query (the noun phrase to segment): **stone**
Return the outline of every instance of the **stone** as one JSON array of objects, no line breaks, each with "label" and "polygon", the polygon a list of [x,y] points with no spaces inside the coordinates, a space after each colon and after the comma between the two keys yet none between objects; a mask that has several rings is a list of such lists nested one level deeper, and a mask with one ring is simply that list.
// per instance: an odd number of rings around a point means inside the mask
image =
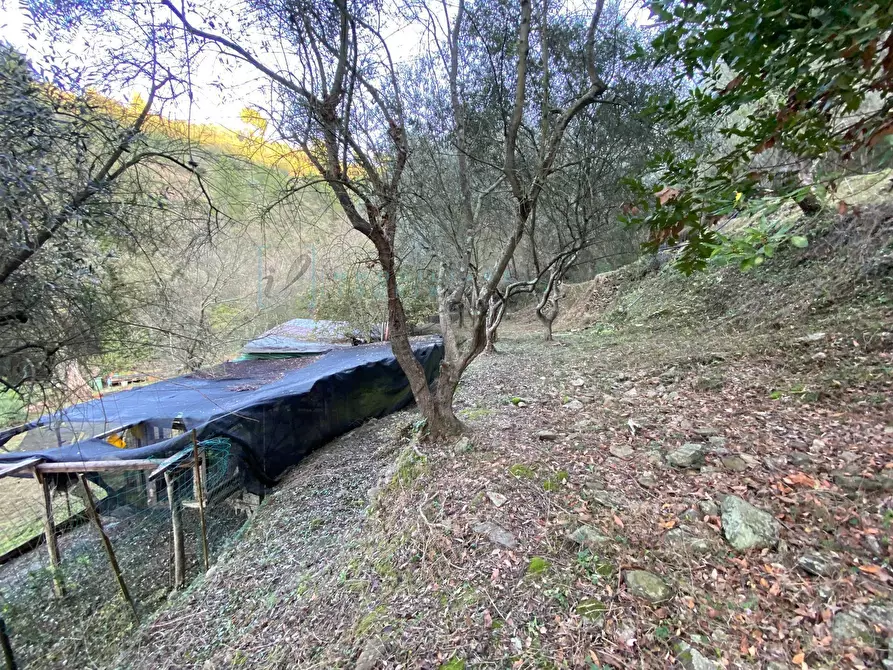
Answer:
[{"label": "stone", "polygon": [[874,644],[874,634],[871,628],[857,617],[845,612],[838,612],[834,617],[831,623],[831,634],[833,639],[839,642],[859,642],[865,644]]},{"label": "stone", "polygon": [[724,468],[733,472],[744,472],[748,467],[746,461],[739,456],[735,455],[730,455],[722,458],[721,462]]},{"label": "stone", "polygon": [[677,646],[677,659],[684,670],[718,670],[719,666],[715,663],[709,660],[696,649],[684,642],[680,642]]},{"label": "stone", "polygon": [[668,545],[675,549],[693,553],[705,553],[709,552],[709,546],[706,540],[694,536],[680,528],[674,528],[667,532],[665,536],[665,540]]},{"label": "stone", "polygon": [[581,401],[577,399],[573,399],[563,405],[564,409],[571,411],[577,411],[582,410],[584,406]]},{"label": "stone", "polygon": [[507,497],[505,495],[495,492],[487,491],[486,495],[494,506],[498,508],[502,507],[507,501]]},{"label": "stone", "polygon": [[710,426],[706,426],[695,429],[695,433],[703,437],[707,438],[717,436],[719,432],[717,428]]},{"label": "stone", "polygon": [[872,603],[854,605],[850,613],[873,625],[893,631],[893,604],[884,603],[880,601],[876,601]]},{"label": "stone", "polygon": [[736,549],[740,551],[755,548],[770,548],[775,546],[779,540],[780,524],[768,513],[755,507],[740,497],[729,495],[723,501],[721,507],[721,519],[723,531],[728,542]]},{"label": "stone", "polygon": [[839,456],[843,461],[847,463],[851,463],[860,459],[859,455],[854,452],[850,451],[844,451],[840,452]]},{"label": "stone", "polygon": [[795,341],[801,343],[805,344],[818,342],[824,340],[826,336],[826,332],[814,332],[802,337],[796,339]]},{"label": "stone", "polygon": [[720,512],[719,506],[715,502],[711,500],[703,500],[698,502],[698,508],[705,516],[718,517]]},{"label": "stone", "polygon": [[585,380],[581,378],[577,378],[573,380],[572,379],[571,384],[572,386],[577,388],[581,387],[585,385]]},{"label": "stone", "polygon": [[791,465],[798,467],[802,467],[808,465],[812,463],[812,458],[806,453],[798,451],[795,451],[790,454],[788,459]]},{"label": "stone", "polygon": [[602,602],[596,599],[583,599],[575,607],[576,613],[587,619],[594,620],[600,618],[607,609],[607,606]]},{"label": "stone", "polygon": [[636,596],[644,599],[656,604],[667,600],[672,597],[672,590],[661,577],[653,573],[642,570],[632,570],[624,572],[624,580],[630,593]]},{"label": "stone", "polygon": [[600,534],[594,527],[587,525],[582,525],[574,531],[566,536],[571,541],[588,548],[597,548],[611,542],[611,538]]},{"label": "stone", "polygon": [[713,435],[708,437],[708,443],[715,449],[725,447],[727,440],[727,438],[721,436]]},{"label": "stone", "polygon": [[623,396],[628,398],[635,397],[638,395],[638,391],[636,387],[632,387],[623,393]]},{"label": "stone", "polygon": [[386,646],[382,640],[378,638],[374,638],[367,641],[357,660],[354,670],[373,670],[386,655],[387,651]]},{"label": "stone", "polygon": [[868,491],[893,490],[893,478],[884,477],[872,478],[847,474],[838,472],[833,475],[833,479],[836,485],[846,490],[855,491]]},{"label": "stone", "polygon": [[767,469],[772,470],[776,470],[784,468],[788,462],[787,457],[783,455],[775,457],[771,456],[766,456],[763,460],[763,464]]},{"label": "stone", "polygon": [[627,445],[616,445],[618,446],[613,446],[609,449],[609,453],[613,456],[618,458],[625,459],[629,458],[635,454],[635,450]]},{"label": "stone", "polygon": [[797,562],[797,566],[805,572],[815,576],[831,576],[839,569],[839,563],[828,557],[819,554],[809,553],[800,557]]},{"label": "stone", "polygon": [[691,508],[684,511],[680,516],[682,520],[693,523],[701,520],[701,515],[698,510],[692,509]]},{"label": "stone", "polygon": [[473,445],[471,440],[468,436],[464,436],[455,443],[454,448],[455,451],[461,453],[472,451]]},{"label": "stone", "polygon": [[683,445],[679,448],[667,454],[666,459],[669,464],[679,468],[696,468],[703,464],[706,450],[702,444],[687,443]]},{"label": "stone", "polygon": [[649,471],[646,471],[637,477],[637,481],[640,486],[647,489],[653,488],[657,486],[659,482],[653,472]]},{"label": "stone", "polygon": [[540,440],[545,441],[554,441],[559,438],[559,434],[551,430],[545,429],[537,432],[537,436]]},{"label": "stone", "polygon": [[870,535],[863,536],[863,543],[870,553],[874,556],[879,557],[885,554],[882,544],[876,536]]},{"label": "stone", "polygon": [[589,490],[589,499],[604,507],[612,509],[623,509],[625,505],[623,500],[618,495],[602,490]]},{"label": "stone", "polygon": [[473,525],[473,530],[477,533],[484,535],[492,542],[509,549],[514,549],[517,545],[516,536],[495,523],[487,521]]}]

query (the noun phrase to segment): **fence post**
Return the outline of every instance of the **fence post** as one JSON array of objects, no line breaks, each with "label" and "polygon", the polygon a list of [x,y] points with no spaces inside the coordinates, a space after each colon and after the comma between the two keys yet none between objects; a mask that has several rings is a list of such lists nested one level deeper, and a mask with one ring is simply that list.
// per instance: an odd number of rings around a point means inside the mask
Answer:
[{"label": "fence post", "polygon": [[35,479],[41,487],[43,496],[43,515],[44,531],[50,562],[54,593],[59,599],[65,595],[64,583],[60,567],[61,560],[58,545],[52,505],[52,498],[48,483],[45,477],[35,468],[34,473]]},{"label": "fence post", "polygon": [[196,432],[193,428],[192,435],[192,439],[194,466],[194,481],[199,514],[202,537],[202,542],[204,566],[206,573],[209,568],[209,552],[204,504],[204,489],[206,477],[205,478],[203,468],[206,459],[200,460],[198,446],[196,436]]},{"label": "fence post", "polygon": [[111,567],[123,596],[126,601],[130,606],[136,621],[139,622],[139,616],[134,602],[125,583],[111,543],[103,527],[96,508],[84,474],[77,474],[85,495],[85,501],[88,512],[96,527],[99,533],[107,555]]},{"label": "fence post", "polygon": [[2,649],[5,662],[6,670],[17,670],[17,666],[8,635],[5,621],[0,616],[0,646]]},{"label": "fence post", "polygon": [[180,506],[176,499],[176,494],[174,482],[174,478],[169,470],[164,473],[171,516],[173,542],[174,564],[174,589],[178,589],[182,587],[185,582],[185,562],[184,539]]}]

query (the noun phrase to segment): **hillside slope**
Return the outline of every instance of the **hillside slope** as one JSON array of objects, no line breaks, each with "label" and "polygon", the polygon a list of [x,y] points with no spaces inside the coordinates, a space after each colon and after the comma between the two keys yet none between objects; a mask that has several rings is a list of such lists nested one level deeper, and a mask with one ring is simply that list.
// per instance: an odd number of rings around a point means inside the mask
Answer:
[{"label": "hillside slope", "polygon": [[499,354],[480,358],[463,381],[458,400],[473,435],[448,445],[419,442],[412,431],[418,413],[409,410],[353,431],[301,464],[265,502],[243,537],[207,576],[141,629],[115,666],[134,668],[569,668],[862,668],[893,664],[893,406],[893,309],[890,273],[891,218],[887,209],[835,220],[808,249],[781,255],[752,276],[726,269],[691,278],[641,263],[577,287],[554,347],[519,320],[503,329]]}]

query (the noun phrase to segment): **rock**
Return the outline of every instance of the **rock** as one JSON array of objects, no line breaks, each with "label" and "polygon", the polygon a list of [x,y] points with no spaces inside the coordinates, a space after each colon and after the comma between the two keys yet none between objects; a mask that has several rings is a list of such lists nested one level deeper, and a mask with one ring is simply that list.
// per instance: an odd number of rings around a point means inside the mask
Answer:
[{"label": "rock", "polygon": [[706,450],[702,444],[687,443],[683,445],[679,448],[667,454],[666,459],[669,464],[681,468],[696,468],[703,464]]},{"label": "rock", "polygon": [[637,478],[637,482],[644,488],[648,489],[656,487],[659,483],[653,472],[649,471],[645,471]]},{"label": "rock", "polygon": [[647,600],[652,603],[659,603],[669,599],[672,595],[672,589],[666,584],[662,578],[655,574],[644,570],[633,570],[624,572],[624,580],[630,593],[636,596]]},{"label": "rock", "polygon": [[454,445],[454,450],[461,453],[472,451],[473,447],[472,441],[466,436],[462,436]]},{"label": "rock", "polygon": [[623,393],[623,396],[628,398],[635,397],[638,395],[638,391],[636,387],[632,387]]},{"label": "rock", "polygon": [[797,566],[805,572],[815,576],[830,576],[834,574],[839,567],[839,563],[828,557],[813,553],[809,553],[800,557],[797,562]]},{"label": "rock", "polygon": [[810,448],[810,451],[814,453],[822,450],[827,446],[823,440],[817,438],[812,441]]},{"label": "rock", "polygon": [[667,532],[665,536],[665,540],[668,545],[675,549],[693,553],[705,553],[709,552],[709,545],[705,540],[694,536],[679,528],[674,528]]},{"label": "rock", "polygon": [[616,445],[618,446],[613,446],[609,449],[609,453],[614,456],[618,458],[625,459],[629,458],[635,454],[635,450],[628,446],[624,445]]},{"label": "rock", "polygon": [[559,438],[559,434],[551,430],[545,429],[537,432],[537,436],[540,440],[545,441],[554,441]]},{"label": "rock", "polygon": [[577,388],[581,387],[585,385],[585,380],[581,378],[577,378],[573,380],[572,379],[571,384],[572,386]]},{"label": "rock", "polygon": [[713,437],[717,436],[719,432],[717,428],[711,426],[708,426],[695,429],[695,433],[701,436],[706,438]]},{"label": "rock", "polygon": [[486,494],[489,499],[494,506],[498,508],[502,507],[507,501],[507,497],[497,492],[492,492],[488,491]]},{"label": "rock", "polygon": [[744,459],[736,455],[722,457],[721,462],[724,468],[733,472],[744,472],[748,467],[748,465]]},{"label": "rock", "polygon": [[684,642],[680,642],[677,646],[677,650],[678,654],[677,659],[684,670],[718,670],[719,666],[705,657],[696,649]]},{"label": "rock", "polygon": [[870,553],[874,556],[878,557],[883,556],[885,552],[881,543],[877,537],[872,535],[867,535],[863,537],[863,543]]},{"label": "rock", "polygon": [[591,490],[588,497],[593,501],[602,506],[612,509],[623,509],[625,505],[624,501],[618,495],[602,490]]},{"label": "rock", "polygon": [[821,361],[826,359],[827,358],[827,354],[823,352],[817,352],[811,356],[811,360],[816,361]]},{"label": "rock", "polygon": [[595,620],[601,617],[608,607],[602,602],[596,599],[583,599],[576,605],[575,609],[578,615],[591,620]]},{"label": "rock", "polygon": [[582,525],[574,531],[566,536],[569,540],[588,548],[598,548],[612,541],[610,538],[601,534],[591,526],[587,525]]},{"label": "rock", "polygon": [[862,476],[851,475],[838,472],[833,475],[834,482],[841,488],[852,491],[868,491],[893,490],[893,478],[886,477],[870,478]]},{"label": "rock", "polygon": [[893,604],[885,603],[881,601],[876,601],[872,603],[855,605],[850,612],[868,623],[889,630],[893,630]]},{"label": "rock", "polygon": [[495,523],[487,521],[473,525],[473,530],[477,533],[486,535],[489,540],[494,543],[509,549],[514,549],[517,545],[516,536]]},{"label": "rock", "polygon": [[385,656],[387,652],[386,646],[382,640],[378,638],[374,638],[367,641],[359,656],[354,670],[373,670]]},{"label": "rock", "polygon": [[824,340],[826,336],[826,332],[815,332],[802,337],[796,339],[795,341],[801,343],[805,344],[818,342]]},{"label": "rock", "polygon": [[873,630],[858,618],[850,614],[843,612],[838,612],[834,617],[831,623],[831,634],[834,640],[841,642],[859,642],[865,644],[873,644],[875,640]]},{"label": "rock", "polygon": [[774,470],[781,469],[786,466],[788,461],[786,456],[783,455],[775,457],[771,456],[767,456],[763,458],[763,463],[766,468],[770,470]]},{"label": "rock", "polygon": [[798,467],[802,467],[808,465],[812,463],[812,458],[807,454],[803,452],[795,451],[790,454],[788,459],[791,465]]},{"label": "rock", "polygon": [[675,366],[668,369],[660,374],[660,380],[662,381],[671,383],[677,380],[680,375],[678,370]]},{"label": "rock", "polygon": [[680,516],[682,520],[693,523],[701,520],[701,515],[698,510],[692,509],[691,508],[684,511]]},{"label": "rock", "polygon": [[776,545],[779,538],[780,526],[776,520],[768,513],[755,507],[739,497],[729,495],[723,501],[721,507],[721,518],[723,530],[726,538],[731,545],[739,551],[755,548],[772,547]]},{"label": "rock", "polygon": [[720,512],[719,507],[716,503],[711,500],[703,500],[698,502],[698,508],[703,514],[707,516],[718,517]]},{"label": "rock", "polygon": [[582,402],[576,399],[574,399],[563,405],[564,409],[572,411],[577,411],[582,410],[584,406]]},{"label": "rock", "polygon": [[851,463],[860,459],[859,455],[854,452],[850,451],[844,451],[839,453],[839,458],[847,463]]}]

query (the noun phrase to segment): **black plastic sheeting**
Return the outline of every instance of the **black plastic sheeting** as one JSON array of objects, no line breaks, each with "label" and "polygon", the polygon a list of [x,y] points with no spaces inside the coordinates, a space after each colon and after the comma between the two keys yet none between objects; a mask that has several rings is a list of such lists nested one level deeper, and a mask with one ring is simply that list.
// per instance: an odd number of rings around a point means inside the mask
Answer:
[{"label": "black plastic sheeting", "polygon": [[[231,463],[237,462],[245,475],[244,486],[255,491],[274,484],[280,475],[314,449],[371,418],[384,416],[404,407],[413,399],[408,381],[387,343],[333,350],[308,366],[285,373],[280,379],[256,387],[257,378],[211,378],[181,377],[118,393],[65,409],[65,421],[94,429],[90,434],[102,433],[104,428],[141,424],[169,429],[176,419],[189,431],[195,429],[199,440],[225,436],[232,441]],[[51,449],[0,454],[0,462],[12,462],[37,455],[54,462],[89,460],[160,459],[174,454],[192,441],[189,432],[164,441],[138,448],[119,449],[102,440],[88,439]],[[441,340],[412,343],[415,354],[425,371],[430,384],[437,376],[444,349]]]}]

